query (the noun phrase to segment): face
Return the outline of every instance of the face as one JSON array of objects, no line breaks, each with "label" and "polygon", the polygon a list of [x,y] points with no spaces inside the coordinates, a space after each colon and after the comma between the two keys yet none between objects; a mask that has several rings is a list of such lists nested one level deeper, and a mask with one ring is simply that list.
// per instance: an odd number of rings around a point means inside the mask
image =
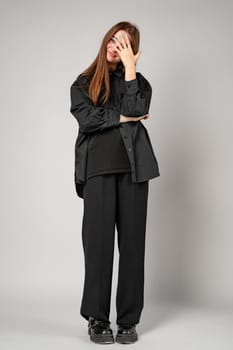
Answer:
[{"label": "face", "polygon": [[[114,49],[113,44],[115,44],[115,41],[112,39],[108,42],[107,47],[107,58],[106,56],[108,63],[109,61],[109,66],[114,68],[121,60],[119,55],[117,51]],[[119,37],[119,33],[122,32],[125,34],[127,34],[127,32],[123,30],[120,30],[114,34],[114,37]]]}]

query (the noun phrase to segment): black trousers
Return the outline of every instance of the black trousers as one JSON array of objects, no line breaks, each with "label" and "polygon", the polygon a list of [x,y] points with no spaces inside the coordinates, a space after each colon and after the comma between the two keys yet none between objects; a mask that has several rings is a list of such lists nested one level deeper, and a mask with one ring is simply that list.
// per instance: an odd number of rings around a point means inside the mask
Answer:
[{"label": "black trousers", "polygon": [[145,241],[147,210],[148,194],[148,181],[137,183],[132,183],[130,173],[114,173],[94,176],[88,179],[84,186],[83,196],[84,206],[82,228],[82,239],[84,252],[85,270],[85,276],[83,292],[80,310],[80,314],[87,320],[91,316],[110,323],[109,318],[111,297],[112,275],[115,234],[115,223],[118,234],[117,238],[119,253],[119,260],[118,277],[116,298],[117,324],[122,324],[131,323],[135,324],[139,323],[140,317],[144,304],[144,271],[145,249]]}]

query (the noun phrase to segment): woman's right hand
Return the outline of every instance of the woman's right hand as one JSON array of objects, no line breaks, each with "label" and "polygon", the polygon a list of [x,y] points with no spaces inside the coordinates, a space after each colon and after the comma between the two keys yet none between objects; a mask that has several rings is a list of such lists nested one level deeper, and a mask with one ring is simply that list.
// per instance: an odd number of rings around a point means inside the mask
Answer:
[{"label": "woman's right hand", "polygon": [[143,119],[147,119],[149,116],[149,114],[145,114],[145,115],[137,117],[127,117],[129,116],[120,115],[120,123],[123,123],[131,121],[137,121]]}]

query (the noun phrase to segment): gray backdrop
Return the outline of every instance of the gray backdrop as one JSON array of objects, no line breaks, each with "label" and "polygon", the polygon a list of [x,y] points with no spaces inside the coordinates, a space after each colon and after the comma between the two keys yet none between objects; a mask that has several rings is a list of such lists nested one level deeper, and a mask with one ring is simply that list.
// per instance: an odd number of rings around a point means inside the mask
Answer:
[{"label": "gray backdrop", "polygon": [[[84,276],[84,259],[81,240],[81,227],[84,202],[76,195],[73,181],[74,161],[74,145],[79,126],[70,112],[70,86],[79,73],[85,69],[95,58],[104,34],[114,24],[121,20],[128,20],[138,25],[141,33],[141,55],[136,68],[151,82],[153,93],[149,119],[142,121],[148,129],[160,168],[161,176],[150,181],[148,210],[145,276],[145,314],[147,305],[162,302],[183,302],[197,305],[233,308],[233,298],[232,211],[233,207],[232,186],[233,171],[231,150],[233,145],[232,134],[233,51],[232,46],[232,26],[233,1],[120,1],[111,4],[107,1],[24,1],[1,2],[1,191],[0,291],[3,321],[8,319],[9,312],[25,305],[47,307],[64,303],[64,310],[70,310],[78,319]],[[118,250],[115,240],[115,250],[111,318],[115,319],[115,293],[118,263]]]}]

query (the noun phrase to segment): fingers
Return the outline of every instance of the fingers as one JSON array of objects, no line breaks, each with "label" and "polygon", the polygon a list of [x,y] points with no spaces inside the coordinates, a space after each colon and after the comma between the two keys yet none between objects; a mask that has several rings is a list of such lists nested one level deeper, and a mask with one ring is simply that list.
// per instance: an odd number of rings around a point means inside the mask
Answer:
[{"label": "fingers", "polygon": [[113,37],[113,39],[115,43],[112,45],[113,47],[118,53],[122,51],[119,49],[117,40]]},{"label": "fingers", "polygon": [[134,118],[136,117],[133,117],[135,121],[136,120],[147,119],[149,116],[149,114],[145,114],[145,115],[138,117]]},{"label": "fingers", "polygon": [[121,44],[122,48],[125,48],[126,46],[126,44],[123,33],[121,30],[115,37],[116,37],[120,44]]},{"label": "fingers", "polygon": [[147,114],[145,115],[140,119],[148,119],[149,115],[150,114]]},{"label": "fingers", "polygon": [[130,117],[122,115],[120,117],[120,122],[123,123],[132,122],[136,122],[142,119],[147,119],[149,116],[149,114],[144,115],[139,117]]},{"label": "fingers", "polygon": [[114,47],[115,48],[119,50],[119,48],[122,49],[122,45],[120,39],[119,41],[119,37],[115,36],[113,36],[113,39],[115,44],[113,45]]},{"label": "fingers", "polygon": [[129,48],[130,50],[132,49],[131,46],[129,38],[127,34],[121,31],[120,32],[116,34],[118,35],[113,36],[113,38],[117,47],[118,45],[121,48]]},{"label": "fingers", "polygon": [[131,49],[131,44],[129,38],[127,34],[124,34],[124,39],[127,45],[127,47]]},{"label": "fingers", "polygon": [[122,48],[119,42],[116,38],[117,37],[113,37],[114,43],[112,46],[113,46],[113,47],[118,53],[119,55],[121,52]]}]

